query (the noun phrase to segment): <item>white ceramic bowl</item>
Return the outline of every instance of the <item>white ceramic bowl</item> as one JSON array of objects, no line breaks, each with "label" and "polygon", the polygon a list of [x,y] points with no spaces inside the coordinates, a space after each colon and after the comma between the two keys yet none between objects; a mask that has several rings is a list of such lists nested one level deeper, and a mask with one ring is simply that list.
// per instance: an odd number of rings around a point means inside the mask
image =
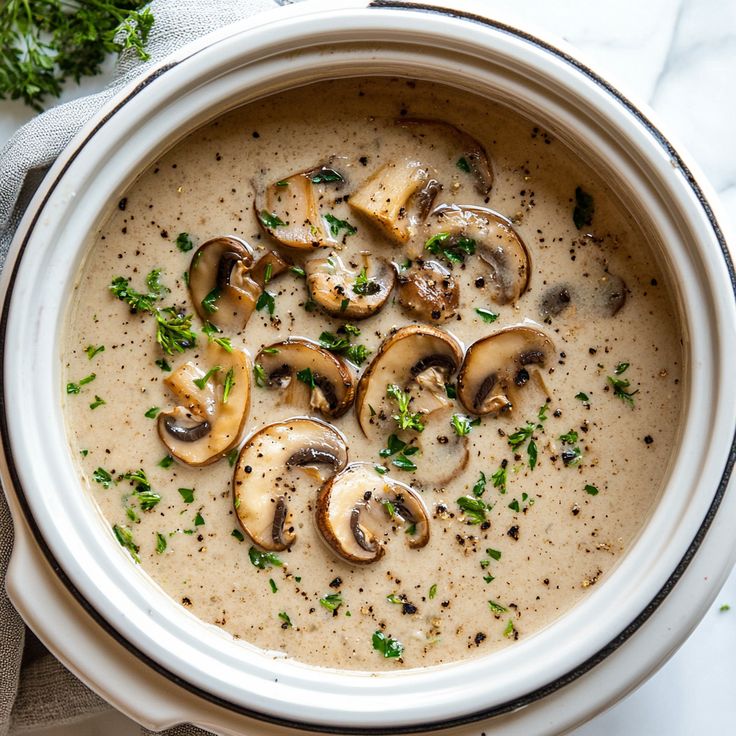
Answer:
[{"label": "white ceramic bowl", "polygon": [[[340,732],[438,728],[502,714],[528,704],[588,672],[636,631],[675,586],[712,522],[725,493],[734,456],[736,321],[733,272],[713,208],[686,164],[648,117],[593,73],[562,52],[522,32],[480,18],[382,1],[367,7],[353,0],[334,8],[319,3],[259,17],[181,53],[123,93],[75,139],[45,181],[21,227],[5,277],[2,429],[8,477],[36,539],[64,583],[98,622],[144,662],[200,696],[227,708],[280,724]],[[92,235],[130,182],[152,159],[196,127],[235,106],[278,91],[325,78],[368,75],[400,75],[442,82],[509,105],[544,125],[604,173],[649,232],[678,302],[687,359],[679,449],[670,467],[663,469],[662,499],[636,542],[612,573],[579,604],[547,629],[491,656],[459,664],[375,676],[312,667],[272,657],[194,618],[170,599],[124,554],[81,485],[66,442],[59,354],[68,298]],[[715,577],[724,575],[734,557],[734,540],[715,551],[709,563]],[[632,684],[656,663],[645,656],[630,674]],[[672,651],[687,633],[683,626],[670,634]],[[697,590],[692,605],[699,611],[709,594]]]}]

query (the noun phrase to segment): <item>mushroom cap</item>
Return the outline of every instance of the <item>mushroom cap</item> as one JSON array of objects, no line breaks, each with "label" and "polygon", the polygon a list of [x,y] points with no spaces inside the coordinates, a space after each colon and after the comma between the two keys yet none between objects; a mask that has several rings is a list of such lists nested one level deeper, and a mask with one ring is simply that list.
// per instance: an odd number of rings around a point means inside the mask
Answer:
[{"label": "mushroom cap", "polygon": [[233,236],[223,236],[206,241],[195,252],[192,258],[189,271],[189,289],[195,309],[202,320],[213,324],[221,330],[228,332],[239,332],[243,330],[254,309],[262,288],[250,277],[250,270],[253,264],[253,251],[246,242]]},{"label": "mushroom cap", "polygon": [[263,290],[267,283],[266,276],[269,265],[271,267],[268,282],[285,272],[290,268],[290,264],[285,260],[274,250],[269,250],[258,259],[253,266],[250,276],[253,281]]},{"label": "mushroom cap", "polygon": [[371,429],[383,429],[382,424],[394,411],[386,396],[387,385],[395,384],[404,389],[410,388],[412,395],[412,412],[421,411],[426,413],[448,404],[445,385],[459,368],[463,353],[461,344],[447,332],[429,325],[408,325],[398,330],[383,342],[374,358],[361,377],[356,392],[355,407],[357,420],[365,435],[369,436]]},{"label": "mushroom cap", "polygon": [[397,526],[415,525],[414,535],[407,535],[411,548],[421,548],[427,544],[430,534],[428,514],[421,498],[411,487],[386,475],[379,475],[372,464],[360,462],[351,464],[324,484],[318,496],[316,518],[319,531],[330,548],[345,560],[357,564],[368,564],[376,561],[384,555],[391,528]]},{"label": "mushroom cap", "polygon": [[329,477],[343,469],[347,462],[347,447],[344,437],[334,428],[322,421],[308,418],[298,417],[267,425],[252,434],[243,447],[236,463],[233,478],[233,499],[235,513],[243,529],[255,544],[267,550],[282,550],[292,545],[296,539],[293,517],[290,508],[293,495],[304,492],[305,483],[311,480],[320,485]]},{"label": "mushroom cap", "polygon": [[[400,244],[406,243],[411,236],[413,227],[416,223],[424,219],[440,186],[433,178],[428,167],[414,160],[406,158],[387,163],[371,176],[350,196],[348,203],[351,208],[379,227],[391,239]],[[418,210],[416,214],[411,213],[410,200],[421,192],[425,194],[416,197]]]},{"label": "mushroom cap", "polygon": [[432,211],[431,235],[448,232],[451,238],[460,237],[469,238],[475,242],[477,255],[490,267],[489,282],[491,299],[498,304],[515,303],[528,287],[530,268],[530,259],[528,250],[509,220],[502,215],[488,208],[477,206],[442,204]]},{"label": "mushroom cap", "polygon": [[459,475],[467,466],[469,459],[469,437],[459,436],[453,431],[451,422],[453,414],[457,413],[457,407],[451,405],[434,410],[423,417],[424,430],[412,439],[412,445],[419,448],[417,468],[412,474],[412,483],[423,488],[441,488]]},{"label": "mushroom cap", "polygon": [[[173,410],[159,413],[157,427],[160,438],[173,457],[190,466],[203,466],[215,462],[239,444],[244,432],[250,405],[250,385],[251,365],[247,354],[237,349],[228,352],[213,342],[207,346],[203,362],[208,369],[204,370],[192,361],[185,363],[167,377],[164,382],[174,395],[177,403]],[[204,378],[207,371],[217,366],[221,369],[209,377],[202,389],[194,382]],[[225,402],[224,388],[227,377],[231,376],[232,384]]]},{"label": "mushroom cap", "polygon": [[516,389],[522,387],[529,379],[527,366],[545,366],[555,349],[552,341],[541,329],[520,325],[510,327],[478,340],[468,348],[458,376],[457,389],[458,397],[467,411],[477,415],[496,414],[502,411],[511,411],[513,407],[513,395]]},{"label": "mushroom cap", "polygon": [[[380,310],[386,302],[393,288],[396,278],[394,267],[386,259],[365,253],[361,255],[362,264],[360,268],[354,270],[345,265],[341,258],[333,254],[328,257],[314,257],[307,260],[305,264],[306,278],[311,297],[316,302],[330,315],[337,318],[358,320],[368,318]],[[367,282],[362,283],[359,279],[364,269]],[[348,303],[343,307],[346,299]]]},{"label": "mushroom cap", "polygon": [[[355,394],[355,380],[348,364],[343,358],[328,351],[315,342],[302,338],[290,338],[264,347],[256,357],[256,362],[263,367],[267,379],[266,388],[286,391],[286,401],[290,403],[302,402],[302,396],[309,396],[309,408],[319,412],[327,418],[336,418],[341,416],[349,409]],[[315,387],[298,378],[297,374],[308,369],[310,371]]]},{"label": "mushroom cap", "polygon": [[476,191],[484,197],[492,187],[494,177],[490,162],[486,151],[482,144],[465,131],[446,121],[437,119],[409,118],[403,117],[396,119],[396,124],[408,128],[434,128],[455,138],[471,173],[474,178]]},{"label": "mushroom cap", "polygon": [[268,186],[263,193],[256,197],[255,205],[256,215],[261,226],[270,236],[283,245],[296,250],[310,250],[316,247],[334,245],[336,241],[323,221],[315,194],[318,184],[313,181],[314,175],[320,168],[314,168],[293,174]]},{"label": "mushroom cap", "polygon": [[401,305],[411,316],[424,321],[437,321],[446,320],[455,315],[459,301],[459,288],[450,271],[436,261],[419,260],[412,263],[409,268],[400,272],[398,278],[398,300]]}]

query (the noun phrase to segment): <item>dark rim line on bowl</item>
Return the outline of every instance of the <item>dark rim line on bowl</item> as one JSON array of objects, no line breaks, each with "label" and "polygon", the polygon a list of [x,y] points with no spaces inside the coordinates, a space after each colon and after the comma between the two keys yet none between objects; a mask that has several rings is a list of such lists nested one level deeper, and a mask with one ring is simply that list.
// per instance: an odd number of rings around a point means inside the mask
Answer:
[{"label": "dark rim line on bowl", "polygon": [[[717,512],[728,485],[736,459],[736,431],[732,439],[726,466],[707,513],[692,543],[668,580],[639,616],[597,653],[567,673],[545,686],[523,696],[494,707],[459,717],[427,723],[395,727],[347,727],[325,726],[265,714],[230,702],[192,684],[166,669],[126,639],[104,619],[70,580],[47,545],[33,516],[27,499],[21,486],[10,448],[5,395],[4,390],[0,394],[0,432],[9,473],[19,502],[36,542],[54,572],[84,610],[118,643],[158,673],[190,692],[216,705],[268,723],[315,732],[346,734],[414,733],[466,725],[528,706],[568,685],[589,671],[616,650],[645,623],[676,585],[697,552]],[[669,154],[683,173],[704,210],[718,241],[735,297],[736,293],[736,275],[722,231],[708,202],[687,166],[667,139],[641,111],[623,95],[589,68],[565,52],[530,34],[503,23],[466,12],[398,0],[374,0],[367,7],[414,11],[442,15],[484,25],[528,42],[554,55],[572,66],[611,95],[631,113]],[[146,87],[180,62],[175,62],[159,68],[146,77],[101,120],[70,155],[37,210],[20,245],[9,281],[0,322],[0,364],[5,365],[5,343],[10,299],[24,250],[42,211],[61,178],[79,153],[109,119]]]}]

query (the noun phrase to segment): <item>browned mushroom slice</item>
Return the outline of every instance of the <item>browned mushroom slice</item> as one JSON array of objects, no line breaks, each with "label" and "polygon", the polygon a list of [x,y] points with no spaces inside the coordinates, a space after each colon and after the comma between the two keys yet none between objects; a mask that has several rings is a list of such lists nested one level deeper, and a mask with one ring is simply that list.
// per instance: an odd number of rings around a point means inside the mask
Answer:
[{"label": "browned mushroom slice", "polygon": [[488,208],[453,204],[439,206],[433,211],[428,242],[436,242],[441,235],[447,239],[440,243],[444,249],[460,238],[470,241],[476,253],[490,267],[489,282],[491,299],[498,304],[514,303],[523,294],[529,284],[530,260],[526,247],[508,219]]},{"label": "browned mushroom slice", "polygon": [[315,194],[315,184],[311,181],[312,170],[292,175],[267,187],[264,193],[256,199],[255,207],[258,220],[266,232],[283,245],[295,249],[306,250],[335,243],[321,218]]},{"label": "browned mushroom slice", "polygon": [[[383,166],[349,197],[349,206],[379,226],[391,239],[401,244],[408,242],[417,223],[422,221],[429,211],[439,186],[427,167],[416,161],[404,159]],[[416,212],[412,212],[411,201],[416,200]]]},{"label": "browned mushroom slice", "polygon": [[347,266],[340,257],[333,254],[328,257],[314,257],[306,261],[305,268],[307,283],[311,297],[318,304],[331,316],[346,319],[360,320],[371,316],[380,310],[387,300],[395,283],[395,269],[385,259],[365,253],[356,258],[361,267],[353,269]]},{"label": "browned mushroom slice", "polygon": [[410,392],[412,397],[411,407],[413,412],[427,413],[448,404],[445,386],[458,369],[462,360],[462,348],[456,339],[441,329],[427,325],[409,325],[399,330],[383,342],[376,356],[361,377],[356,393],[356,417],[364,433],[368,437],[371,427],[385,431],[395,410],[387,396],[387,386],[396,385]]},{"label": "browned mushroom slice", "polygon": [[314,483],[319,487],[332,475],[344,468],[347,462],[347,447],[342,434],[322,421],[304,418],[294,418],[264,426],[247,440],[237,460],[233,478],[233,496],[235,512],[243,529],[258,546],[268,550],[282,550],[292,545],[296,538],[292,511],[293,495],[304,493],[305,486]]},{"label": "browned mushroom slice", "polygon": [[457,406],[448,406],[431,412],[423,418],[424,430],[411,439],[411,445],[419,448],[419,453],[415,456],[417,468],[411,475],[412,484],[425,488],[440,488],[444,486],[465,469],[469,461],[468,436],[458,436],[452,427],[452,417],[457,411]]},{"label": "browned mushroom slice", "polygon": [[256,262],[253,267],[250,275],[253,281],[262,289],[272,280],[286,271],[290,268],[290,264],[274,251],[270,250],[261,256]]},{"label": "browned mushroom slice", "polygon": [[329,418],[336,418],[342,416],[352,404],[355,392],[355,382],[348,364],[339,356],[333,354],[312,341],[300,338],[290,338],[263,348],[256,357],[256,363],[262,366],[266,379],[266,388],[284,391],[286,402],[293,404],[301,403],[308,396],[308,407]]},{"label": "browned mushroom slice", "polygon": [[530,380],[530,371],[536,366],[545,366],[554,351],[554,345],[548,336],[541,330],[525,326],[511,327],[476,341],[468,348],[458,377],[457,390],[459,399],[468,411],[478,415],[511,411],[514,405],[513,396],[516,390],[524,386]]},{"label": "browned mushroom slice", "polygon": [[476,190],[482,195],[486,195],[491,189],[493,182],[493,173],[486,150],[477,140],[461,129],[445,121],[433,119],[407,118],[398,118],[395,122],[399,125],[410,128],[434,128],[452,136],[457,142],[461,156],[458,160],[458,166],[465,168],[474,176]]},{"label": "browned mushroom slice", "polygon": [[437,262],[418,260],[407,269],[399,271],[398,282],[398,299],[400,304],[411,316],[424,321],[437,321],[449,319],[455,314],[459,301],[459,287],[449,271]]},{"label": "browned mushroom slice", "polygon": [[410,548],[421,548],[427,544],[430,535],[428,514],[419,495],[408,486],[385,475],[379,475],[371,463],[353,463],[324,483],[317,501],[317,525],[327,544],[342,558],[355,564],[368,564],[376,561],[382,557],[391,534],[399,528],[408,528],[413,533],[401,535],[407,537]]},{"label": "browned mushroom slice", "polygon": [[175,397],[177,404],[173,409],[159,414],[158,423],[159,436],[171,454],[185,464],[193,466],[207,465],[216,461],[238,445],[243,436],[250,403],[250,360],[244,352],[234,349],[230,353],[212,342],[204,351],[202,366],[191,361],[183,364],[164,381]]},{"label": "browned mushroom slice", "polygon": [[189,289],[196,311],[202,320],[211,323],[225,332],[238,332],[243,330],[255,307],[262,288],[249,276],[253,261],[252,251],[246,242],[231,236],[210,239],[199,247],[192,258],[189,273]]}]

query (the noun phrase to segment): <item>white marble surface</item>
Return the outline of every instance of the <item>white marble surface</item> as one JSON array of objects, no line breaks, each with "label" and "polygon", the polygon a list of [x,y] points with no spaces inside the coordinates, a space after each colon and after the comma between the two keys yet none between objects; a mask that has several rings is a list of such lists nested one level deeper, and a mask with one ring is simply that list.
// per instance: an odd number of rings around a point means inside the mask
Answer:
[{"label": "white marble surface", "polygon": [[[523,21],[563,38],[579,50],[579,56],[636,101],[652,105],[666,133],[690,152],[721,197],[728,229],[736,231],[736,0],[556,0],[515,0],[513,13]],[[735,734],[736,726],[736,577],[733,573],[699,628],[663,669],[631,696],[577,731],[574,736],[660,736],[692,736],[696,734]],[[110,716],[73,727],[42,732],[46,736],[126,736],[137,732],[132,723],[119,716]],[[18,103],[0,102],[0,144],[33,114]],[[66,89],[66,99],[100,87],[105,77]],[[503,0],[476,0],[479,10],[489,13],[508,4]],[[718,608],[728,602],[734,609],[722,613]]]}]

